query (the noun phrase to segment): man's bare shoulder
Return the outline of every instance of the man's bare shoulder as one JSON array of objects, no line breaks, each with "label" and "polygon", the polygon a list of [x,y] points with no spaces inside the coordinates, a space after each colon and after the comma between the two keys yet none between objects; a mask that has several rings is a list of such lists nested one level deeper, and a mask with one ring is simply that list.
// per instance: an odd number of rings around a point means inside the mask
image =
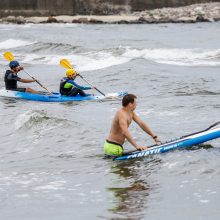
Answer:
[{"label": "man's bare shoulder", "polygon": [[122,109],[124,108],[120,109],[116,112],[116,116],[120,118],[126,118],[132,116],[133,119],[135,115],[135,113],[133,112],[128,113],[127,111],[126,111]]},{"label": "man's bare shoulder", "polygon": [[119,109],[116,113],[116,115],[121,116],[125,116],[126,114],[126,113],[123,109]]},{"label": "man's bare shoulder", "polygon": [[113,118],[118,119],[120,119],[125,117],[127,115],[122,111],[124,110],[120,109],[115,113],[115,117]]}]

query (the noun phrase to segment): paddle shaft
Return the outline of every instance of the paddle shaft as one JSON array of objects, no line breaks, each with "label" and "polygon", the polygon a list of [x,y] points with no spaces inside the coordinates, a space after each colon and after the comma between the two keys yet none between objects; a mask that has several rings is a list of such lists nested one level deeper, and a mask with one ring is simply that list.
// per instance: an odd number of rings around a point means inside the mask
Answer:
[{"label": "paddle shaft", "polygon": [[[85,80],[83,76],[81,76],[78,72],[77,75],[78,75],[88,84],[93,87],[94,87],[93,85],[89,83],[86,79]],[[97,91],[103,95],[103,96],[107,96],[105,94],[95,87],[96,92]]]},{"label": "paddle shaft", "polygon": [[26,71],[23,69],[24,72],[30,77],[34,80],[35,80],[35,82],[48,92],[51,94],[51,92],[45,87],[37,80],[33,77]]}]

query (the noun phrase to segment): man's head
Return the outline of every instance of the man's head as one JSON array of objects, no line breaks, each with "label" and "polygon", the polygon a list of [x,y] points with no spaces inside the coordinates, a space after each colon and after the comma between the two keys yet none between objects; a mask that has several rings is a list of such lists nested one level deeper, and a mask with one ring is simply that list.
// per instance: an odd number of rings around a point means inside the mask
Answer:
[{"label": "man's head", "polygon": [[10,68],[13,69],[19,66],[20,66],[19,62],[15,60],[14,60],[10,62],[9,65]]},{"label": "man's head", "polygon": [[14,71],[17,72],[21,70],[19,62],[15,60],[14,60],[9,63],[9,67]]},{"label": "man's head", "polygon": [[73,78],[76,77],[76,71],[73,69],[68,69],[66,72],[66,76],[69,78]]},{"label": "man's head", "polygon": [[134,95],[132,94],[128,94],[124,96],[122,100],[122,106],[124,107],[128,107],[132,110],[135,110],[136,106],[136,98],[138,98]]}]

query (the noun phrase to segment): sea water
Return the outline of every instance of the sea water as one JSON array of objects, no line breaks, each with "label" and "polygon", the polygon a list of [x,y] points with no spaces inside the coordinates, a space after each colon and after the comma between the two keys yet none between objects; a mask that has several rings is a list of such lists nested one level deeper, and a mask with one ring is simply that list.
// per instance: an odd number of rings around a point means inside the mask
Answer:
[{"label": "sea water", "polygon": [[[219,209],[220,191],[220,138],[205,145],[188,150],[177,151],[124,162],[119,162],[103,159],[103,144],[109,132],[112,118],[121,105],[121,100],[110,100],[102,102],[47,103],[1,98],[0,105],[0,218],[5,220],[20,219],[24,220],[47,219],[67,220],[72,219],[165,219],[169,220],[202,219],[218,220],[220,213]],[[162,141],[165,141],[207,128],[212,124],[220,120],[220,23],[199,23],[195,24],[110,25],[56,24],[28,24],[22,25],[0,24],[0,54],[10,51],[25,69],[51,91],[58,91],[60,79],[65,75],[65,69],[59,65],[60,59],[68,59],[77,71],[104,93],[122,91],[127,91],[138,96],[136,113],[146,122]],[[128,129],[139,145],[153,145],[153,139],[146,134],[134,123]],[[4,88],[4,73],[9,63],[1,56],[0,61],[0,87]],[[19,86],[27,86],[38,90],[42,89],[36,84],[20,84]],[[126,150],[135,149],[127,142],[123,145]],[[20,78],[29,78],[24,72],[19,72]],[[81,79],[76,79],[79,84],[86,85]],[[89,92],[98,94],[96,90]]]}]

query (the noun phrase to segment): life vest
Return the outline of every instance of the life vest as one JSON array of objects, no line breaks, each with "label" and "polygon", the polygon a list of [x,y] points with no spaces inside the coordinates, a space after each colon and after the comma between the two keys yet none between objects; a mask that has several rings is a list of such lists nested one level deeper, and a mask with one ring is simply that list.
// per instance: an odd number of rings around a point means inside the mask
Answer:
[{"label": "life vest", "polygon": [[61,95],[67,95],[68,96],[72,88],[73,87],[65,88],[65,84],[68,83],[68,79],[63,78],[60,83],[60,90],[59,90]]},{"label": "life vest", "polygon": [[[13,74],[13,72],[9,70],[7,70],[4,77],[5,85],[6,89],[9,90],[13,90],[17,89],[17,81],[20,81],[20,78],[16,75],[18,74]],[[10,78],[9,76],[10,74]]]}]

